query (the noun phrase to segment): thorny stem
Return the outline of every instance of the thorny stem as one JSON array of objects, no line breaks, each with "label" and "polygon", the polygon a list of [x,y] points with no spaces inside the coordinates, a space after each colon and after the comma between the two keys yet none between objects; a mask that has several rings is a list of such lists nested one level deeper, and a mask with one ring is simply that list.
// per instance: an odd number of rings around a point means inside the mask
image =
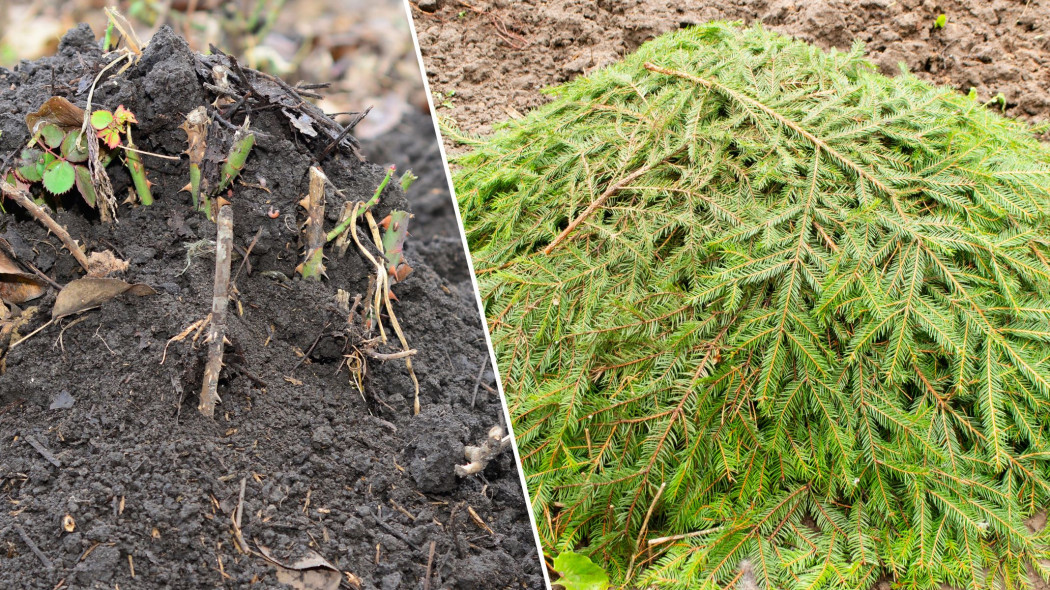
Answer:
[{"label": "thorny stem", "polygon": [[65,229],[59,224],[42,208],[33,201],[29,194],[14,187],[6,182],[0,182],[3,194],[11,198],[58,237],[62,243],[87,273],[91,271],[87,257]]},{"label": "thorny stem", "polygon": [[385,228],[382,239],[384,254],[388,264],[388,273],[398,281],[403,280],[412,270],[405,261],[403,254],[404,244],[408,234],[407,230],[408,222],[411,216],[407,211],[392,211],[384,221]]},{"label": "thorny stem", "polygon": [[212,193],[212,197],[226,189],[237,177],[243,168],[246,160],[255,143],[255,135],[246,129],[249,122],[245,121],[245,125],[237,130],[234,135],[234,141],[227,159],[221,170],[220,183]]},{"label": "thorny stem", "polygon": [[349,216],[327,234],[326,241],[330,242],[336,239],[340,235],[347,231],[354,222],[353,220],[369,209],[377,203],[381,194],[391,179],[396,167],[392,165],[388,169],[386,175],[376,190],[374,194],[356,213]]},{"label": "thorny stem", "polygon": [[[404,350],[410,350],[409,345],[392,306],[389,284],[389,277],[385,272],[381,272],[378,281],[377,289],[381,288],[382,299],[387,311],[389,320],[397,335]],[[413,414],[418,415],[421,409],[419,394],[420,390],[418,380],[415,374],[410,357],[405,357],[406,367],[414,385],[414,397]],[[370,211],[366,211],[365,216],[369,224],[375,244],[379,248],[383,247],[376,222]]]},{"label": "thorny stem", "polygon": [[127,135],[127,146],[129,149],[125,150],[125,157],[128,169],[133,181],[136,192],[142,205],[149,206],[154,202],[150,188],[150,184],[146,177],[146,172],[138,152],[135,148],[129,128]]}]

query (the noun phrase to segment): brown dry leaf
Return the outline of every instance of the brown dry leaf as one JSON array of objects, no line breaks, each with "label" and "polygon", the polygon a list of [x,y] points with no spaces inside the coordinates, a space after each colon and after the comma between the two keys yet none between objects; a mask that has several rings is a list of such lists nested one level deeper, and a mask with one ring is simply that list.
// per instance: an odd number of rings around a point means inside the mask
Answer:
[{"label": "brown dry leaf", "polygon": [[286,115],[293,126],[305,135],[312,137],[316,137],[317,133],[313,126],[314,120],[306,114],[301,114],[297,116],[286,109],[281,108],[282,112]]},{"label": "brown dry leaf", "polygon": [[88,255],[88,265],[90,269],[89,276],[96,277],[105,277],[109,275],[122,273],[127,270],[129,263],[117,257],[110,250],[104,250],[100,252],[93,252]]},{"label": "brown dry leaf", "polygon": [[140,296],[155,295],[157,291],[144,284],[132,284],[119,279],[94,277],[86,277],[69,282],[59,293],[52,312],[52,319],[56,319],[97,307],[115,297],[124,293]]},{"label": "brown dry leaf", "polygon": [[331,564],[317,553],[311,552],[305,557],[291,564],[285,564],[275,559],[266,547],[257,545],[261,555],[275,567],[277,580],[298,590],[338,590],[342,579],[342,574]]},{"label": "brown dry leaf", "polygon": [[44,282],[31,273],[26,273],[4,254],[0,251],[0,300],[9,303],[18,304],[35,299],[43,295],[46,289]]},{"label": "brown dry leaf", "polygon": [[85,114],[84,110],[62,97],[55,96],[48,99],[36,112],[27,114],[25,118],[27,126],[31,133],[36,133],[39,124],[53,123],[64,131],[78,129],[82,126]]},{"label": "brown dry leaf", "polygon": [[188,146],[185,152],[189,157],[190,162],[200,165],[204,159],[206,148],[207,130],[211,121],[204,106],[199,106],[188,114],[184,122],[180,127],[187,135]]}]

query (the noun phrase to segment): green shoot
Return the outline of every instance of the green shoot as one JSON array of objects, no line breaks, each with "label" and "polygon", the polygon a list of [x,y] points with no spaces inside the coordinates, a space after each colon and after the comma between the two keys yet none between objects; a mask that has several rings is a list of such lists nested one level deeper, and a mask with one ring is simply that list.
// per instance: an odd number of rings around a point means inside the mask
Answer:
[{"label": "green shoot", "polygon": [[[396,169],[393,165],[388,168],[386,175],[377,188],[370,200],[366,202],[364,206],[360,208],[357,217],[359,217],[377,203],[383,191],[386,187],[391,179]],[[351,224],[352,218],[348,217],[327,234],[326,238],[326,242],[330,242],[336,239],[340,235],[348,230]]]}]

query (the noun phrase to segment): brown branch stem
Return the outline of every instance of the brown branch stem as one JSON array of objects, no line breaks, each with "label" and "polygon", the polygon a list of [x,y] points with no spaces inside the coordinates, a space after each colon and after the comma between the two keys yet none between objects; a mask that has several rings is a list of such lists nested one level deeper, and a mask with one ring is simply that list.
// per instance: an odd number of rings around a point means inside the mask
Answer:
[{"label": "brown branch stem", "polygon": [[208,332],[207,341],[209,345],[208,360],[205,368],[198,410],[207,417],[214,416],[215,405],[219,398],[217,391],[218,382],[223,363],[226,327],[226,313],[228,308],[233,228],[233,218],[232,207],[227,205],[220,208],[217,218],[216,261],[212,308],[212,317]]},{"label": "brown branch stem", "polygon": [[59,224],[41,207],[34,202],[29,194],[5,182],[0,183],[3,194],[11,198],[20,206],[27,211],[60,239],[65,248],[70,252],[87,273],[92,272],[87,257],[67,231]]}]

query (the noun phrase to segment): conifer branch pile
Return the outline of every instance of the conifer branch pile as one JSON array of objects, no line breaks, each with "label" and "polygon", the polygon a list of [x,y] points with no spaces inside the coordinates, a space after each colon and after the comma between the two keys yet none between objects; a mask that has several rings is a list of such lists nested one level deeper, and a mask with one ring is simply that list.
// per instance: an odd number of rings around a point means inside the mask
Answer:
[{"label": "conifer branch pile", "polygon": [[743,562],[762,588],[868,589],[887,575],[909,588],[984,587],[1002,581],[1018,585],[1047,556],[1048,533],[1030,533],[1023,520],[1050,503],[1050,155],[1022,123],[1003,119],[967,97],[903,74],[891,79],[876,73],[860,49],[828,53],[761,29],[714,23],[662,36],[621,63],[552,90],[553,102],[505,126],[459,159],[456,186],[545,547],[586,552],[621,582],[633,560],[636,587],[723,588],[738,582]]}]

